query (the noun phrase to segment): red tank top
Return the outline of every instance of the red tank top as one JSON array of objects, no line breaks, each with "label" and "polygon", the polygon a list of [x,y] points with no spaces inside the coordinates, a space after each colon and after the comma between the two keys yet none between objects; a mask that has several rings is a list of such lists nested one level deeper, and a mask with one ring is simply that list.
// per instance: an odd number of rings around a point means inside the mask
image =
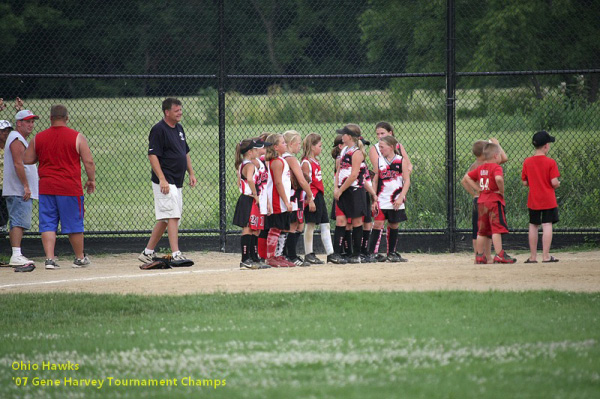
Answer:
[{"label": "red tank top", "polygon": [[312,158],[308,158],[304,157],[301,164],[308,163],[310,170],[310,177],[311,179],[310,186],[313,197],[317,197],[316,196],[318,192],[324,193],[324,185],[322,179],[322,171],[319,163],[316,159]]},{"label": "red tank top", "polygon": [[76,140],[79,132],[64,126],[55,126],[38,133],[35,137],[35,149],[38,159],[39,193],[47,195],[76,196],[82,196],[83,192],[81,178],[81,173],[80,156],[76,149]]}]

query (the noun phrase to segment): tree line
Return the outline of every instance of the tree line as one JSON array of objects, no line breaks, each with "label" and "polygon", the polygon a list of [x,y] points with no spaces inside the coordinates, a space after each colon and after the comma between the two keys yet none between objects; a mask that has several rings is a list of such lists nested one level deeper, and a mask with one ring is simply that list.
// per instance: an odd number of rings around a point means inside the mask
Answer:
[{"label": "tree line", "polygon": [[[219,70],[219,51],[218,0],[133,0],[129,1],[89,0],[82,2],[71,0],[9,0],[0,4],[0,55],[3,67],[1,73],[30,74],[52,74],[217,75]],[[232,74],[344,74],[367,73],[441,72],[445,70],[446,25],[446,0],[333,0],[322,2],[307,0],[224,0],[225,24],[226,72]],[[600,1],[589,0],[456,0],[456,62],[458,71],[490,71],[600,68]],[[34,79],[2,79],[3,97],[76,97],[161,95],[165,93],[196,94],[216,84],[214,79],[170,81],[154,79],[124,81],[117,79]],[[306,90],[302,81],[282,81],[275,79],[256,79],[251,81],[231,80],[227,89],[248,93],[264,93],[275,83],[292,90]],[[322,90],[385,88],[390,82],[384,79],[328,82]],[[584,75],[588,103],[597,101],[599,74]],[[544,95],[536,76],[525,80],[540,98]],[[557,76],[556,81],[575,82],[576,76]],[[486,85],[483,80],[473,79],[471,85]]]}]

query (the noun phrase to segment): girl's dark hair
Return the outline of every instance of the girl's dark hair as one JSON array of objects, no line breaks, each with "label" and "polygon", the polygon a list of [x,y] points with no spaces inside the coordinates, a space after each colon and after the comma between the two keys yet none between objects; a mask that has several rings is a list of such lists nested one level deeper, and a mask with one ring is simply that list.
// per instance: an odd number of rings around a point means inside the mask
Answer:
[{"label": "girl's dark hair", "polygon": [[334,160],[338,157],[341,151],[341,148],[340,150],[339,145],[343,143],[342,136],[343,135],[339,134],[335,137],[332,150],[331,155]]},{"label": "girl's dark hair", "polygon": [[394,131],[392,126],[390,123],[383,121],[378,123],[377,122],[375,129],[376,130],[380,128],[382,128],[391,133],[392,137],[394,135]]}]

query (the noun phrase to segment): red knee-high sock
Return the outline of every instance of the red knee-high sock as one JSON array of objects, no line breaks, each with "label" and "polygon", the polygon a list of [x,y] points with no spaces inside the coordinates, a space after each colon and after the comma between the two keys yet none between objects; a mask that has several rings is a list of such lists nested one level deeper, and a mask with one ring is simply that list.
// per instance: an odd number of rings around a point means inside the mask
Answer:
[{"label": "red knee-high sock", "polygon": [[281,235],[281,230],[275,228],[271,228],[269,231],[268,236],[266,241],[267,253],[267,259],[273,258],[275,255],[279,239],[280,233]]}]

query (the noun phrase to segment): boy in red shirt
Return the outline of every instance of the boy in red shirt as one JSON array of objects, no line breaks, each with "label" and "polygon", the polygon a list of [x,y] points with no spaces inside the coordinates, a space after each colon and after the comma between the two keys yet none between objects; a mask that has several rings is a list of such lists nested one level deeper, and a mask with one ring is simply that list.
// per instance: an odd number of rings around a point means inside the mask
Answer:
[{"label": "boy in red shirt", "polygon": [[558,210],[555,189],[559,187],[560,183],[558,179],[560,175],[556,161],[546,156],[552,144],[556,139],[545,131],[540,131],[534,134],[532,141],[535,148],[534,156],[526,158],[523,164],[522,177],[523,184],[529,187],[528,199],[527,203],[530,221],[529,228],[529,236],[530,256],[524,263],[536,263],[539,224],[541,224],[543,233],[542,237],[543,255],[542,262],[558,262],[558,259],[549,254],[552,238],[552,225],[559,221]]},{"label": "boy in red shirt", "polygon": [[[508,161],[507,155],[506,154],[500,145],[498,140],[494,138],[490,138],[489,140],[479,140],[475,141],[472,147],[472,152],[476,159],[471,165],[467,171],[469,172],[475,169],[479,166],[485,163],[483,151],[487,143],[493,143],[500,146],[501,154],[500,152],[501,160],[498,164],[502,164]],[[478,215],[478,209],[479,187],[476,191],[472,188],[467,180],[463,179],[461,183],[465,189],[473,198],[472,225],[472,235],[473,249],[476,256],[477,253],[477,237],[479,216]],[[484,250],[487,259],[490,264],[493,260],[491,254],[491,241],[489,239]]]},{"label": "boy in red shirt", "polygon": [[502,234],[508,233],[508,229],[505,216],[504,186],[503,171],[500,165],[502,158],[502,151],[500,145],[493,143],[489,143],[484,146],[483,154],[485,159],[484,163],[466,174],[463,178],[463,183],[468,183],[472,189],[479,191],[478,208],[479,217],[478,226],[476,264],[487,264],[487,259],[484,252],[490,236],[496,253],[493,263],[516,263],[515,259],[506,254],[502,247]]}]

